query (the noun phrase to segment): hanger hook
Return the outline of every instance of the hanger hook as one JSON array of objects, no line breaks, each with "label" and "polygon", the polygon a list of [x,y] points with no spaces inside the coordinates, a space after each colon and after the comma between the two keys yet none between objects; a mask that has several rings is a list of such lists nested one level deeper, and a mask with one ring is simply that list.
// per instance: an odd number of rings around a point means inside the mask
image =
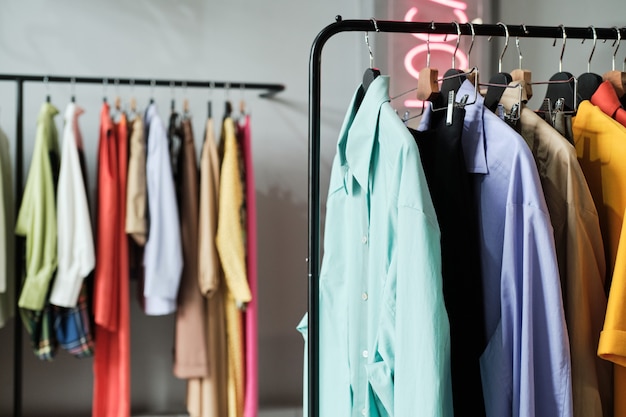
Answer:
[{"label": "hanger hook", "polygon": [[[560,56],[559,61],[559,72],[562,72],[562,64],[566,43],[567,38],[565,26],[562,23],[558,26],[561,28],[562,34],[562,47]],[[556,44],[556,38],[553,43],[553,46],[557,45]]]},{"label": "hanger hook", "polygon": [[[591,29],[593,36],[593,44],[592,49],[589,56],[587,64],[587,72],[590,73],[590,64],[596,48],[597,40],[597,33],[595,27],[592,25],[588,28]],[[585,39],[584,38],[580,44],[584,44]]]},{"label": "hanger hook", "polygon": [[616,32],[616,40],[613,45],[616,45],[616,47],[613,54],[612,61],[612,70],[615,70],[615,58],[617,54],[617,52],[620,46],[621,38],[621,31],[618,27],[614,26],[613,27],[613,28]]},{"label": "hanger hook", "polygon": [[[516,46],[518,53],[518,63],[519,69],[522,69],[522,66],[523,56],[521,51],[520,42],[519,36],[516,36]],[[524,34],[528,34],[529,33],[527,29],[525,24],[521,24],[522,28],[524,32]]]},{"label": "hanger hook", "polygon": [[461,31],[459,23],[456,21],[451,22],[455,25],[457,33],[457,38],[454,52],[452,56],[452,67],[450,68],[456,68],[456,55],[459,48],[460,41],[461,37]]},{"label": "hanger hook", "polygon": [[[429,68],[430,68],[431,53],[430,46],[430,32],[428,32],[427,35],[427,62],[426,67]],[[435,30],[435,26],[434,21],[431,21],[431,30]]]},{"label": "hanger hook", "polygon": [[471,36],[471,41],[470,46],[468,50],[467,57],[468,55],[468,66],[470,62],[471,52],[473,48],[475,39],[475,31],[473,23],[469,22],[468,21],[469,28],[470,26]]},{"label": "hanger hook", "polygon": [[508,47],[510,37],[509,33],[508,28],[504,23],[500,22],[496,24],[502,27],[503,27],[505,34],[505,44],[503,49],[499,57],[498,68],[499,68],[498,72],[502,72],[502,61],[506,51]]},{"label": "hanger hook", "polygon": [[73,97],[75,96],[76,86],[76,81],[75,77],[72,77],[71,80],[71,85],[70,83],[71,89],[71,96]]}]

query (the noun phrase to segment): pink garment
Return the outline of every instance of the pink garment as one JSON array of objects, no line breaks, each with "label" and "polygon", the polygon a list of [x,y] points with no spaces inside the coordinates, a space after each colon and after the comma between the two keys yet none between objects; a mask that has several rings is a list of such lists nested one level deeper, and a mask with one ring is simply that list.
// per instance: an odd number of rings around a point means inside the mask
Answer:
[{"label": "pink garment", "polygon": [[239,123],[239,135],[244,162],[246,193],[247,243],[246,241],[248,283],[252,296],[252,300],[247,306],[244,316],[245,338],[245,394],[244,417],[257,417],[258,413],[258,353],[257,330],[257,235],[256,202],[253,160],[250,127],[250,116],[246,115],[243,121]]}]

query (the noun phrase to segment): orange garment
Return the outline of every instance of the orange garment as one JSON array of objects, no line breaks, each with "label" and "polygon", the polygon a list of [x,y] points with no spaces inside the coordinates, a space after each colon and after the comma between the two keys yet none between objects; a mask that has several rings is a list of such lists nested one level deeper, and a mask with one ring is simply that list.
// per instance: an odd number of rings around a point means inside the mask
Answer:
[{"label": "orange garment", "polygon": [[626,111],[622,106],[618,96],[610,81],[604,81],[598,88],[591,98],[592,104],[599,107],[603,112],[611,117],[623,126],[626,126]]},{"label": "orange garment", "polygon": [[129,274],[128,243],[125,231],[126,188],[127,166],[127,118],[122,114],[118,123],[114,124],[110,116],[108,104],[104,103],[101,110],[100,123],[98,182],[97,238],[94,300],[95,330],[94,379],[93,417],[130,417],[130,344],[129,289],[128,284]]}]

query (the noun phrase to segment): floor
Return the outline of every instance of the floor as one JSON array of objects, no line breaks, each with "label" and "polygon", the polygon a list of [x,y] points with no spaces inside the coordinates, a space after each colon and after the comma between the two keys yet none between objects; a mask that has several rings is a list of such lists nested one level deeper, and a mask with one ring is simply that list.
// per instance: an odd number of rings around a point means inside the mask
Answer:
[{"label": "floor", "polygon": [[[265,409],[259,411],[258,417],[302,417],[302,408],[282,408],[280,409]],[[189,417],[185,414],[183,415],[144,415],[132,416],[135,417]]]}]

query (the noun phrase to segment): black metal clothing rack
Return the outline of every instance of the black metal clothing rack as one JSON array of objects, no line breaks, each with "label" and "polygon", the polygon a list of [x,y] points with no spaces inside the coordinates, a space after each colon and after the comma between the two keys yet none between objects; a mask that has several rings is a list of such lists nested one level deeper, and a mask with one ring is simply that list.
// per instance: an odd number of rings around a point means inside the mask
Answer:
[{"label": "black metal clothing rack", "polygon": [[[446,34],[457,35],[457,25],[452,22],[416,22],[371,20],[343,20],[341,16],[337,16],[336,21],[319,32],[311,47],[309,71],[309,156],[308,179],[308,350],[308,417],[319,417],[319,334],[318,330],[319,308],[320,236],[320,191],[321,91],[321,59],[323,47],[332,36],[342,32],[368,32]],[[516,25],[506,25],[509,37],[542,38],[560,39],[565,35],[571,39],[594,39],[594,30],[590,27],[539,26]],[[505,37],[506,33],[502,25],[490,24],[465,24],[459,24],[460,34],[467,35]],[[595,33],[600,40],[615,40],[624,39],[626,35],[626,28],[595,28]]]},{"label": "black metal clothing rack", "polygon": [[[128,78],[106,77],[65,76],[21,74],[0,74],[0,81],[12,81],[16,83],[16,138],[15,185],[15,213],[19,213],[23,192],[23,169],[24,165],[23,156],[23,124],[24,82],[45,83],[88,84],[119,85],[136,85],[156,87],[181,87],[200,88],[261,90],[260,97],[269,98],[284,90],[285,86],[281,84],[220,81],[201,81],[197,80]],[[16,285],[14,333],[14,361],[13,378],[14,382],[13,413],[15,417],[22,417],[22,399],[23,387],[22,368],[23,356],[22,329],[18,305],[20,285]],[[22,277],[24,249],[21,237],[16,237],[15,261],[16,265],[15,272],[16,277]]]}]

